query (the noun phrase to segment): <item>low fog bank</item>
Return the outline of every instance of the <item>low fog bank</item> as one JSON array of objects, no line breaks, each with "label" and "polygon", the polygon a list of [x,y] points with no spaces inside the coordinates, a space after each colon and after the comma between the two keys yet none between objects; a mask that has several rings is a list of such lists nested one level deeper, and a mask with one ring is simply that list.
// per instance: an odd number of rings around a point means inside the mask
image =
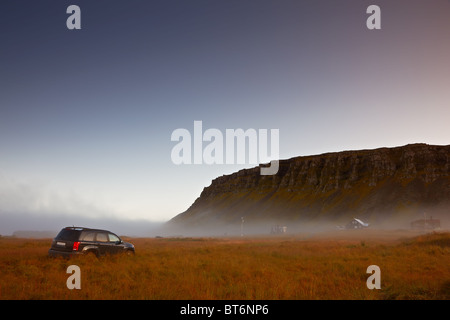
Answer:
[{"label": "low fog bank", "polygon": [[[227,236],[252,236],[276,234],[281,234],[320,233],[345,229],[346,225],[355,218],[369,224],[369,229],[382,231],[405,230],[412,230],[411,223],[416,220],[431,219],[440,221],[440,230],[450,230],[450,209],[447,205],[440,207],[425,207],[402,211],[390,212],[385,211],[379,212],[373,212],[362,214],[352,213],[354,214],[346,213],[340,214],[333,217],[317,217],[306,219],[275,219],[271,218],[265,219],[260,219],[255,215],[243,216],[244,220],[240,217],[235,217],[232,222],[225,222],[217,218],[213,218],[211,214],[208,219],[200,214],[200,219],[187,219],[183,221],[170,221],[162,226],[160,230],[160,236],[216,237]],[[283,217],[282,213],[278,212],[278,217]]]},{"label": "low fog bank", "polygon": [[116,233],[121,236],[138,237],[152,237],[161,234],[159,230],[165,222],[154,222],[146,220],[136,220],[118,219],[115,217],[99,217],[95,218],[91,217],[71,215],[41,214],[41,215],[22,213],[10,213],[0,212],[0,235],[5,236],[15,235],[19,237],[41,238],[54,237],[63,227],[70,226],[75,226],[104,229]]},{"label": "low fog bank", "polygon": [[244,224],[237,223],[233,224],[229,223],[211,223],[199,225],[176,225],[170,224],[164,225],[160,230],[160,236],[177,237],[227,237],[250,236],[261,236],[274,234],[283,234],[284,231],[288,234],[308,232],[318,232],[336,229],[331,225],[323,226],[315,224],[282,223],[278,223],[271,221],[255,221],[251,222],[244,222]]},{"label": "low fog bank", "polygon": [[[259,222],[254,224],[248,224],[243,227],[241,233],[241,227],[238,223],[234,225],[230,224],[219,226],[215,225],[193,226],[162,226],[156,236],[167,237],[228,237],[251,236],[259,237],[260,236],[308,234],[319,234],[339,232],[346,230],[351,231],[353,230],[342,228],[346,225],[341,225],[330,223],[297,223],[275,224],[268,222]],[[374,224],[366,228],[358,230],[385,231],[411,231],[413,230],[409,224],[405,224],[386,227],[386,226]],[[450,231],[450,225],[448,223],[435,231]],[[283,230],[278,232],[272,230]],[[433,230],[424,230],[428,232]]]},{"label": "low fog bank", "polygon": [[128,220],[115,217],[91,217],[71,215],[63,215],[49,214],[45,215],[10,213],[0,212],[0,235],[35,238],[46,238],[55,236],[61,228],[68,226],[78,226],[111,230],[121,236],[136,237],[220,237],[249,236],[260,236],[278,234],[315,234],[343,229],[354,217],[369,224],[369,229],[376,230],[411,230],[411,222],[423,219],[435,219],[440,220],[441,230],[450,230],[450,209],[447,205],[439,208],[417,208],[413,210],[392,212],[374,212],[363,214],[351,213],[339,214],[332,217],[311,217],[307,220],[282,218],[282,212],[277,212],[278,219],[270,218],[261,219],[257,214],[244,216],[244,222],[239,214],[232,218],[228,215],[221,215],[222,219],[227,218],[227,223],[222,220],[216,215],[209,215],[208,219],[200,215],[201,219],[187,219],[182,221],[154,222],[146,220]]}]

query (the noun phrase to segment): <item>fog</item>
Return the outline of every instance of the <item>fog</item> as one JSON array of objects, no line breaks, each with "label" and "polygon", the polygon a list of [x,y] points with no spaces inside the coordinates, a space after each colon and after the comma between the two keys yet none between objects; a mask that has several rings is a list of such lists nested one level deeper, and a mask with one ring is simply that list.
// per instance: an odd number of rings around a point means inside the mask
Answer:
[{"label": "fog", "polygon": [[61,228],[68,226],[80,226],[84,227],[106,229],[123,236],[138,237],[150,237],[159,234],[158,230],[162,226],[163,222],[154,222],[146,220],[135,220],[119,219],[112,217],[100,217],[92,218],[80,215],[68,214],[42,214],[38,215],[34,213],[10,213],[0,212],[0,235],[5,236],[12,235],[17,231],[37,231],[42,232],[42,236],[55,235],[59,232]]},{"label": "fog", "polygon": [[[348,212],[324,217],[311,217],[307,219],[296,218],[292,219],[281,218],[277,219],[270,218],[262,219],[255,215],[248,214],[243,221],[241,216],[234,213],[234,219],[225,213],[214,215],[209,214],[208,218],[203,214],[196,215],[196,219],[174,222],[170,221],[162,226],[160,230],[161,235],[184,236],[189,236],[193,237],[198,236],[251,236],[268,235],[272,234],[272,228],[279,226],[286,227],[286,234],[315,234],[343,229],[354,218],[360,219],[365,223],[369,223],[369,229],[382,231],[397,230],[411,230],[411,222],[423,219],[435,219],[440,220],[441,230],[450,230],[450,211],[448,206],[444,205],[439,207],[417,207],[413,209],[402,211],[377,211],[361,214]],[[277,212],[277,217],[290,216],[282,212]],[[224,222],[221,218],[228,218],[228,222]]]},{"label": "fog", "polygon": [[56,189],[47,183],[32,181],[21,182],[5,178],[0,175],[0,235],[11,235],[17,231],[39,231],[44,236],[55,234],[62,228],[68,226],[79,226],[106,229],[121,235],[146,237],[154,235],[154,231],[163,223],[142,219],[134,219],[121,218],[126,216],[113,208],[98,203],[93,199],[83,197],[74,192],[62,191]]},{"label": "fog", "polygon": [[[336,231],[339,227],[343,227],[354,218],[360,219],[364,222],[369,224],[369,228],[375,230],[411,230],[411,221],[431,218],[440,220],[442,230],[450,230],[450,219],[448,206],[439,207],[417,208],[413,211],[401,212],[375,212],[363,214],[345,214],[337,215],[333,218],[327,217],[317,217],[309,220],[293,219],[262,219],[255,215],[248,215],[243,217],[235,214],[234,218],[227,215],[208,214],[208,219],[203,215],[198,215],[199,219],[189,219],[177,222],[169,221],[160,221],[121,219],[114,216],[89,217],[84,215],[51,213],[45,214],[9,212],[0,212],[0,235],[7,236],[19,231],[29,231],[21,234],[31,237],[53,237],[62,228],[68,226],[78,226],[111,230],[121,236],[138,237],[222,237],[271,235],[275,226],[286,227],[286,234],[297,234],[302,233],[315,234],[330,231]],[[283,217],[283,212],[278,212],[278,217]]]}]

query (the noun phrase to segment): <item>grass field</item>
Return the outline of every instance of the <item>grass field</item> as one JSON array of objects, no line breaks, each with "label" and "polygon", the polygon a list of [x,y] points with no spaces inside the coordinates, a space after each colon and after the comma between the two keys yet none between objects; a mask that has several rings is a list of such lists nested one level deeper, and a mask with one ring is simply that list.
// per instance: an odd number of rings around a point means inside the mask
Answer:
[{"label": "grass field", "polygon": [[[272,237],[200,238],[139,238],[125,239],[136,245],[136,256],[83,257],[66,260],[46,257],[52,239],[33,239],[0,238],[0,299],[159,299],[167,300],[190,299],[282,299],[450,299],[450,233],[436,233],[419,235],[411,232],[365,230],[361,231],[342,231],[315,235],[305,234],[276,236]],[[381,270],[381,290],[369,290],[365,283],[369,276],[366,272],[368,265],[378,265]],[[66,273],[67,267],[72,264],[79,265],[81,272],[81,289],[68,290],[66,280],[71,275]]]}]

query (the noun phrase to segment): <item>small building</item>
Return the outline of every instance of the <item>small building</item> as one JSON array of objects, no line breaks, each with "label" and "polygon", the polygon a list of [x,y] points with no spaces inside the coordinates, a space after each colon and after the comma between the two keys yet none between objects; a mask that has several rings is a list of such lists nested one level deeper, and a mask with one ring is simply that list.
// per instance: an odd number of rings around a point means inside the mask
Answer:
[{"label": "small building", "polygon": [[417,230],[431,230],[438,229],[441,227],[440,222],[440,220],[431,218],[427,219],[422,219],[411,222],[411,228]]},{"label": "small building", "polygon": [[287,226],[282,226],[276,225],[271,227],[271,232],[269,233],[274,234],[283,234],[287,233]]},{"label": "small building", "polygon": [[353,218],[345,227],[345,229],[359,229],[366,228],[370,225],[367,223],[365,223],[359,219],[355,218]]}]

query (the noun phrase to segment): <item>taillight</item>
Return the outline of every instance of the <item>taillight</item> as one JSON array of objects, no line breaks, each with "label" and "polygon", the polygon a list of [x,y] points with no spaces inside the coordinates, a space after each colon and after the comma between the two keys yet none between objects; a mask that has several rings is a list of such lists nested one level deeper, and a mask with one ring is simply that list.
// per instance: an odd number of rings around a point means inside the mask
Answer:
[{"label": "taillight", "polygon": [[78,250],[80,243],[81,242],[74,242],[73,245],[73,251],[78,251]]}]

